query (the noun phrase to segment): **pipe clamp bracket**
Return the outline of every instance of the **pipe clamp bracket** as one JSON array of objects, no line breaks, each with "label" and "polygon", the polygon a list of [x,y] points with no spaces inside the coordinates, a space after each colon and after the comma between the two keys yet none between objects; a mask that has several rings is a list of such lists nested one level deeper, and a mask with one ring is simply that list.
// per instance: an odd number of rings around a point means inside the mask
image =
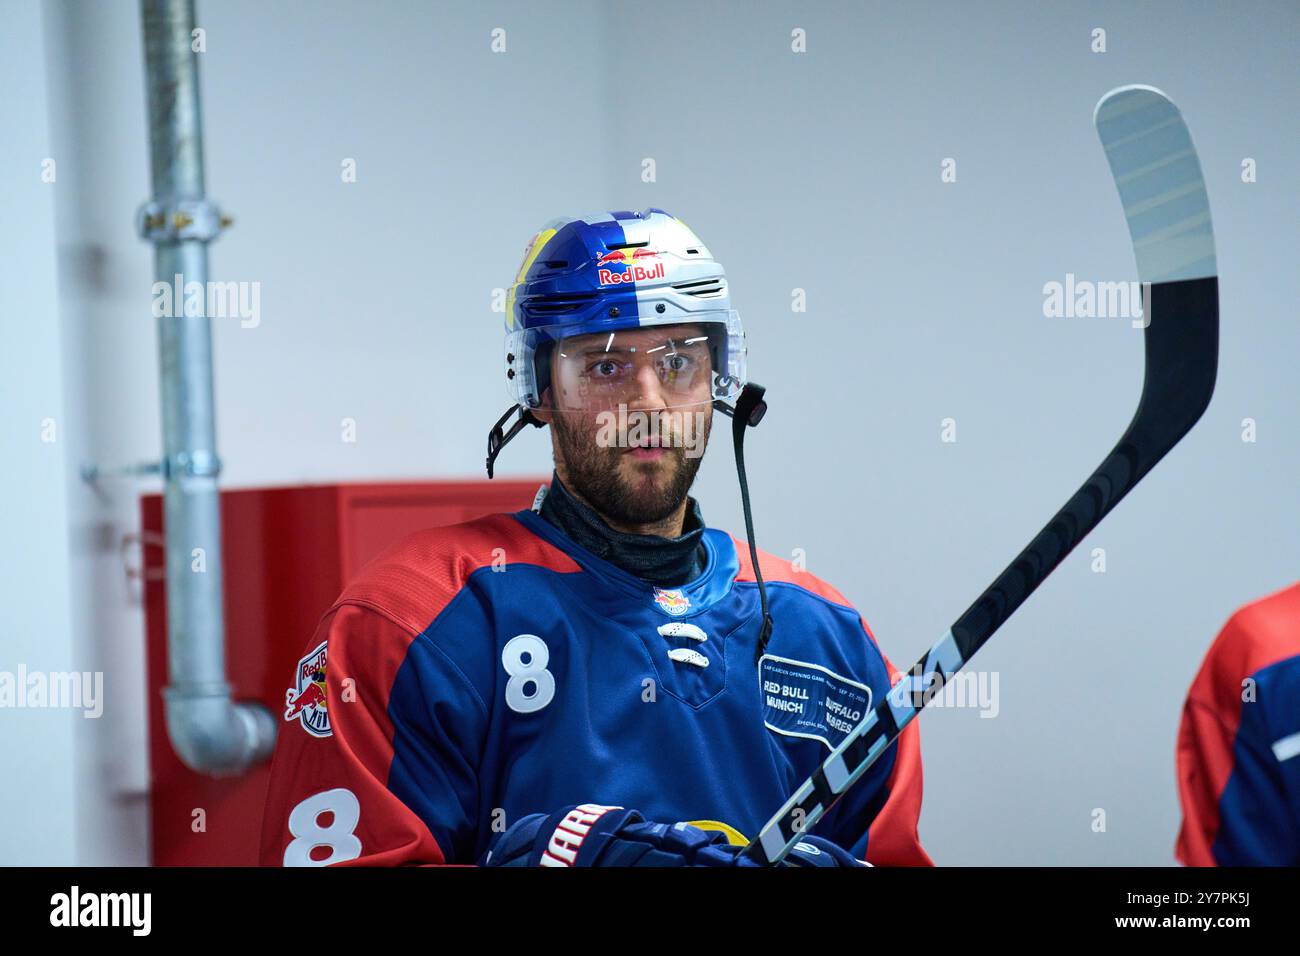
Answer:
[{"label": "pipe clamp bracket", "polygon": [[164,458],[162,462],[162,474],[164,479],[175,477],[207,477],[216,478],[221,472],[222,464],[216,453],[205,450],[193,450],[181,452]]},{"label": "pipe clamp bracket", "polygon": [[157,244],[173,243],[190,240],[209,242],[218,237],[223,230],[234,221],[228,216],[224,215],[216,204],[206,199],[194,200],[151,200],[142,204],[137,212],[136,219],[137,230],[142,239]]}]

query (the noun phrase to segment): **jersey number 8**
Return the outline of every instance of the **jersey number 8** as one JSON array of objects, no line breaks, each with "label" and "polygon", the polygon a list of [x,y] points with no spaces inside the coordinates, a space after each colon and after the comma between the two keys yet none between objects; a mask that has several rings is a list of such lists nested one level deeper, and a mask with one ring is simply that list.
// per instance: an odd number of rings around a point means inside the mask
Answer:
[{"label": "jersey number 8", "polygon": [[511,709],[523,715],[544,709],[552,700],[555,692],[555,678],[547,668],[549,661],[549,650],[546,644],[540,637],[530,634],[521,634],[511,639],[504,647],[502,653],[502,664],[510,678],[505,691],[506,702]]}]

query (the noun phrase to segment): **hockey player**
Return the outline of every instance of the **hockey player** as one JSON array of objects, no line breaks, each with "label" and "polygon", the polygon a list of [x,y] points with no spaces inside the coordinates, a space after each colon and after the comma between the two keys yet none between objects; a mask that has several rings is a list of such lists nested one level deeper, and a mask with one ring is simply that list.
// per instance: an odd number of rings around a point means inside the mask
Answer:
[{"label": "hockey player", "polygon": [[1209,650],[1185,702],[1177,746],[1177,781],[1184,817],[1176,848],[1177,857],[1188,866],[1300,865],[1300,587],[1300,583],[1244,607],[1233,614]]},{"label": "hockey player", "polygon": [[[835,589],[810,574],[705,525],[698,503],[688,496],[717,410],[735,416],[737,436],[761,415],[760,389],[746,382],[744,335],[721,266],[687,226],[660,209],[551,221],[532,239],[507,300],[506,376],[517,405],[492,429],[488,464],[524,425],[550,425],[556,474],[531,509],[413,534],[367,564],[323,618],[298,667],[274,761],[262,836],[265,865],[389,864],[590,865],[733,865],[739,849],[889,688],[896,676],[860,616]],[[923,782],[915,723],[786,858],[793,865],[930,864],[916,834]],[[323,686],[323,696],[297,707],[300,694]]]}]

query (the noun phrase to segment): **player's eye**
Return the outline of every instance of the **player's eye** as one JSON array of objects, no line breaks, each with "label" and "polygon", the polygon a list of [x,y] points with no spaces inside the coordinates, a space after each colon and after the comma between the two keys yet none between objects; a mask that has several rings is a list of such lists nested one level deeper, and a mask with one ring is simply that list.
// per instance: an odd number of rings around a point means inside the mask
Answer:
[{"label": "player's eye", "polygon": [[600,379],[610,379],[618,375],[622,368],[621,364],[611,359],[606,359],[595,362],[591,365],[588,370],[593,377]]}]

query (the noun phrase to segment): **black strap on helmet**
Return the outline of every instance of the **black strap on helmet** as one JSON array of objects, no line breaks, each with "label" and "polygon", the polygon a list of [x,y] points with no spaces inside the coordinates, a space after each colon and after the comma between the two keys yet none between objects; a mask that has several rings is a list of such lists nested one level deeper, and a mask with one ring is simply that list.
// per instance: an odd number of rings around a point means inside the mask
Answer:
[{"label": "black strap on helmet", "polygon": [[736,466],[742,498],[742,503],[749,549],[755,577],[759,591],[763,622],[758,644],[756,660],[763,655],[772,631],[772,623],[765,586],[759,566],[743,454],[743,442],[746,428],[758,426],[767,411],[767,405],[764,399],[765,388],[752,382],[745,385],[733,408],[716,399],[713,407],[732,418]]},{"label": "black strap on helmet", "polygon": [[[494,463],[501,450],[527,425],[542,427],[544,423],[532,415],[530,410],[516,404],[504,413],[490,431],[488,438],[488,453],[486,461],[487,476],[491,480],[494,476]],[[518,410],[519,418],[513,423],[508,431],[503,431],[504,424]]]}]

